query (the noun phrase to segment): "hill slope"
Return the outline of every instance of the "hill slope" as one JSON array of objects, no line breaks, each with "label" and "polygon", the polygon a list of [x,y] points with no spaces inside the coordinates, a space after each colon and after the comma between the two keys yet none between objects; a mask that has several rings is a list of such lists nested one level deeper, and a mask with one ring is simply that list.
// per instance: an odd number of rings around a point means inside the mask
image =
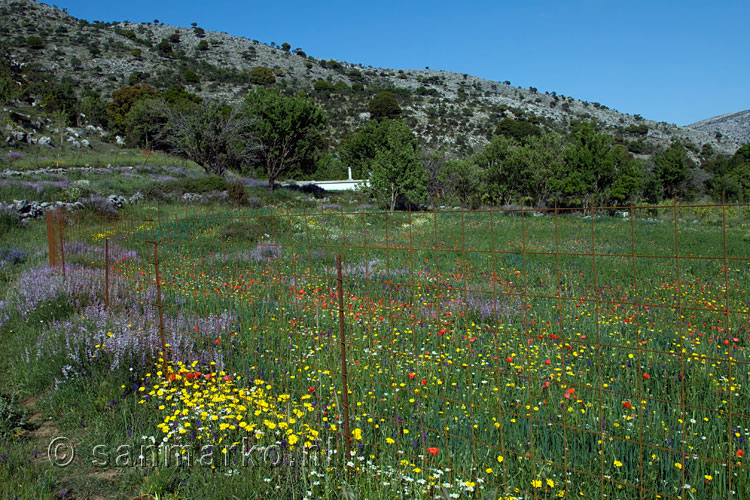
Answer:
[{"label": "hill slope", "polygon": [[721,115],[704,120],[688,125],[688,127],[716,135],[719,134],[739,144],[750,143],[750,110],[745,110],[739,112]]},{"label": "hill slope", "polygon": [[[696,146],[690,148],[696,153],[702,144],[709,143],[719,152],[733,153],[739,145],[728,135],[718,137],[710,132],[645,120],[638,116],[620,113],[598,103],[591,103],[564,96],[511,86],[510,82],[496,82],[464,74],[430,70],[391,70],[316,58],[299,49],[282,48],[223,33],[204,31],[200,27],[185,28],[151,24],[89,22],[77,19],[54,7],[28,0],[18,1],[0,0],[0,32],[3,48],[11,60],[43,77],[71,82],[78,92],[89,91],[108,99],[112,91],[129,83],[145,82],[162,89],[178,83],[203,96],[226,101],[236,101],[255,86],[249,72],[261,65],[275,71],[275,86],[289,92],[304,91],[313,96],[329,115],[331,126],[330,136],[333,144],[368,120],[367,104],[378,91],[388,89],[395,93],[403,109],[407,122],[428,147],[441,148],[466,153],[484,145],[500,118],[530,116],[550,128],[565,130],[573,120],[590,119],[598,121],[602,129],[619,138],[633,153],[648,154],[665,147],[675,138]],[[315,91],[314,83],[328,81],[332,88]]]}]

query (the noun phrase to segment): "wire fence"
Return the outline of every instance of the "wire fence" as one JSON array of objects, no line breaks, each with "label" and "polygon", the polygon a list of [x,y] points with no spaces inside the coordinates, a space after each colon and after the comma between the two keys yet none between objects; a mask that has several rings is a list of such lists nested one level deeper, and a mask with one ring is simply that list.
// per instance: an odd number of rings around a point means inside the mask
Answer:
[{"label": "wire fence", "polygon": [[149,326],[149,357],[218,367],[264,380],[304,405],[328,453],[336,453],[339,467],[371,473],[380,482],[396,476],[409,488],[434,496],[482,489],[525,498],[750,498],[750,468],[744,458],[750,433],[750,360],[748,356],[750,300],[750,204],[680,205],[596,207],[583,211],[557,208],[427,212],[311,211],[240,215],[231,213],[179,218],[122,216],[113,219],[48,214],[49,261],[71,280],[84,274],[103,295],[106,309],[128,312]]}]

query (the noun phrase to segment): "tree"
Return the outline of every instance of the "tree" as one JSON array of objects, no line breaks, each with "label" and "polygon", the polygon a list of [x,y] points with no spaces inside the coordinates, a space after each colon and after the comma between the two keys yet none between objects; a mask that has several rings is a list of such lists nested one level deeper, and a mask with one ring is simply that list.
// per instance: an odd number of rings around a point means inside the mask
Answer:
[{"label": "tree", "polygon": [[595,123],[591,121],[573,122],[571,137],[563,152],[563,162],[552,181],[553,190],[557,192],[557,199],[567,206],[582,206],[587,207],[598,202],[604,202],[608,195],[607,191],[611,184],[615,171],[615,164],[618,154],[612,147],[612,138],[605,134],[597,133]]},{"label": "tree", "polygon": [[173,154],[193,161],[200,165],[207,173],[222,176],[230,168],[240,168],[251,159],[256,138],[251,135],[251,123],[238,107],[221,106],[207,102],[192,106],[170,106],[162,102],[155,105],[165,118],[166,124],[158,136],[158,144]]},{"label": "tree", "polygon": [[291,48],[291,46],[289,43],[285,42],[283,44],[282,42],[281,49],[285,52],[289,52]]},{"label": "tree", "polygon": [[324,80],[319,80],[313,83],[313,89],[319,92],[327,93],[333,90],[334,88],[330,81]]},{"label": "tree", "polygon": [[447,195],[453,198],[459,202],[462,207],[471,207],[477,199],[480,183],[476,172],[476,168],[471,162],[463,160],[448,160],[443,166],[440,171],[440,180],[445,189]]},{"label": "tree", "polygon": [[124,86],[112,92],[112,99],[107,105],[110,121],[117,131],[124,131],[126,128],[126,116],[134,104],[140,99],[155,96],[159,93],[151,85],[139,83],[134,85]]},{"label": "tree", "polygon": [[275,77],[271,69],[263,66],[254,67],[249,73],[248,77],[251,83],[265,86],[273,84],[275,81]]},{"label": "tree", "polygon": [[207,41],[205,40],[200,40],[196,48],[197,48],[197,50],[205,51],[209,49],[209,45]]},{"label": "tree", "polygon": [[398,117],[401,113],[401,109],[395,97],[391,92],[383,91],[376,95],[369,103],[368,108],[372,118],[377,119],[390,119]]},{"label": "tree", "polygon": [[502,135],[513,138],[521,142],[525,141],[528,137],[541,135],[541,129],[538,127],[527,121],[519,121],[509,118],[503,118],[498,124],[495,130],[495,135]]},{"label": "tree", "polygon": [[399,120],[392,120],[387,123],[385,138],[385,146],[378,149],[371,164],[372,169],[370,177],[370,192],[393,211],[399,201],[415,204],[424,201],[427,195],[426,185],[427,181],[427,175],[421,164],[419,149],[416,139],[406,124]]},{"label": "tree", "polygon": [[677,197],[684,197],[687,193],[687,189],[691,176],[690,170],[692,163],[689,159],[686,151],[682,144],[679,140],[674,140],[668,149],[654,157],[654,161],[657,167],[656,172],[663,189],[663,194],[664,198],[669,199]]},{"label": "tree", "polygon": [[273,89],[259,89],[246,95],[243,108],[252,120],[250,127],[251,134],[258,140],[256,159],[263,167],[269,179],[269,189],[273,190],[277,179],[282,175],[294,169],[305,171],[312,171],[323,143],[319,129],[326,123],[326,114],[308,99],[300,96],[286,97]]}]

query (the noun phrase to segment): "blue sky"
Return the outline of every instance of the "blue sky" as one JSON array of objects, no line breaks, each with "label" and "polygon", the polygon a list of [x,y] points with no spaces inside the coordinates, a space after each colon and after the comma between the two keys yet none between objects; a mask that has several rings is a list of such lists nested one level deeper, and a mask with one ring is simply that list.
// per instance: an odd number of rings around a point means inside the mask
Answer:
[{"label": "blue sky", "polygon": [[682,125],[716,115],[750,109],[750,1],[637,1],[613,2],[604,0],[510,1],[426,2],[409,0],[368,2],[354,0],[327,2],[267,1],[259,2],[225,1],[101,1],[57,0],[56,5],[73,15],[87,20],[144,22],[157,19],[166,24],[188,27],[193,21],[207,29],[279,44],[287,42],[312,56],[397,69],[420,69],[426,67],[469,74],[524,87],[534,86],[539,89],[606,105],[623,112],[638,113],[647,118]]}]

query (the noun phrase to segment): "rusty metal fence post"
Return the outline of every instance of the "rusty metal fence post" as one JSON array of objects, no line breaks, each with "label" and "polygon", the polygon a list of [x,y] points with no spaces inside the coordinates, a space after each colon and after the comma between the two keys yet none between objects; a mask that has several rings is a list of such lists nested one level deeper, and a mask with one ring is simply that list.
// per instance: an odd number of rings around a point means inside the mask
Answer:
[{"label": "rusty metal fence post", "polygon": [[342,259],[340,253],[336,258],[338,290],[339,320],[339,335],[341,355],[341,373],[342,381],[343,413],[346,454],[346,460],[349,460],[351,448],[351,437],[349,419],[348,379],[346,352],[345,323],[343,297]]},{"label": "rusty metal fence post", "polygon": [[63,278],[67,277],[66,276],[65,258],[64,245],[64,213],[62,208],[59,208],[56,214],[57,216],[59,235],[59,246],[61,263]]},{"label": "rusty metal fence post", "polygon": [[168,365],[164,322],[163,309],[161,287],[161,276],[159,270],[158,242],[154,242],[154,255],[155,273],[157,296],[157,304],[159,315],[159,323],[161,347],[162,351],[163,369],[163,376],[167,377],[168,375],[167,371]]}]

